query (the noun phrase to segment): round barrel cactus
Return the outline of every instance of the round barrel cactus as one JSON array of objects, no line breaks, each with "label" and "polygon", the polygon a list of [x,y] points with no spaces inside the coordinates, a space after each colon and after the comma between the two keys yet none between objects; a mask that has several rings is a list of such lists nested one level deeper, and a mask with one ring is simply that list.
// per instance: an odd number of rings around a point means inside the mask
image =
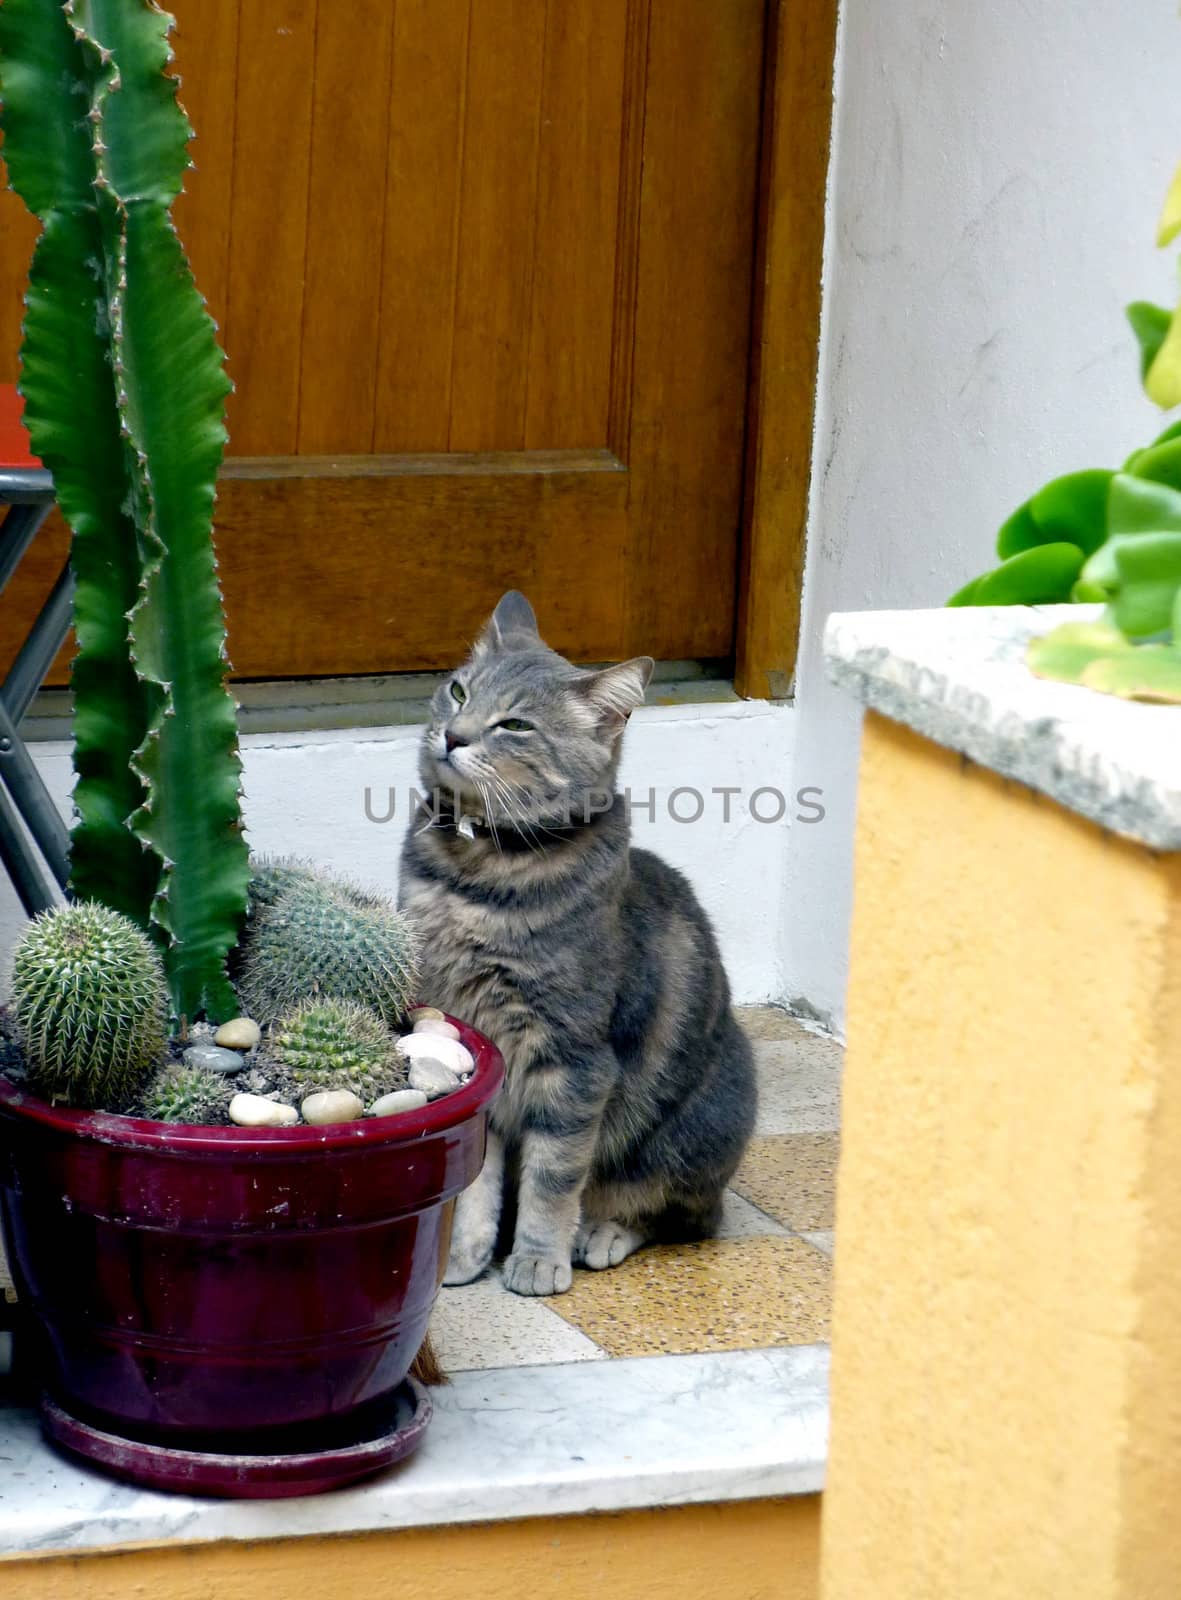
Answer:
[{"label": "round barrel cactus", "polygon": [[316,881],[319,875],[311,865],[293,857],[275,857],[264,856],[251,859],[251,875],[248,886],[248,915],[253,916],[272,906],[291,888]]},{"label": "round barrel cactus", "polygon": [[416,978],[416,943],[410,924],[387,900],[325,877],[295,883],[253,918],[242,951],[238,989],[247,1013],[261,1024],[270,1022],[303,1000],[314,998],[352,1000],[376,1013],[389,1028],[397,1025],[413,995]]},{"label": "round barrel cactus", "polygon": [[162,960],[152,940],[126,917],[96,902],[83,902],[42,913],[26,927],[14,954],[11,1004],[32,1086],[45,1097],[85,1108],[121,1109],[160,1061],[166,1045],[169,996]]}]

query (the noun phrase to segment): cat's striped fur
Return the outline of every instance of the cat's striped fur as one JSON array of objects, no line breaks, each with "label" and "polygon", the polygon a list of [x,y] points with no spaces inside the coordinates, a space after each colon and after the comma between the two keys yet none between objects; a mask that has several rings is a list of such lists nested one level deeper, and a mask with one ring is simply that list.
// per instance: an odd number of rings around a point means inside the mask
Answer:
[{"label": "cat's striped fur", "polygon": [[653,855],[630,847],[625,802],[613,793],[623,731],[630,711],[641,703],[653,663],[645,657],[594,673],[577,669],[541,643],[529,604],[515,592],[505,595],[467,662],[437,692],[422,747],[421,777],[434,796],[411,828],[403,854],[401,900],[423,935],[422,995],[487,1033],[505,1054],[507,1085],[493,1112],[488,1154],[479,1180],[459,1199],[446,1281],[455,1284],[476,1278],[492,1260],[502,1222],[516,1221],[503,1281],[517,1293],[550,1295],[570,1287],[572,1262],[595,1268],[612,1267],[649,1239],[702,1236],[716,1228],[724,1190],[753,1128],[755,1093],[749,1046],[731,1011],[728,985],[709,923],[684,877]]}]

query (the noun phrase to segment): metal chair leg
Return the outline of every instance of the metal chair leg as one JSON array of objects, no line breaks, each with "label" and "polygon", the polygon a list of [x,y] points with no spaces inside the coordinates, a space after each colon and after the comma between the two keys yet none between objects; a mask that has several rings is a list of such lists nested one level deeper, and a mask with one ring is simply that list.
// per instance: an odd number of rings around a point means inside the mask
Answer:
[{"label": "metal chair leg", "polygon": [[12,882],[26,914],[31,917],[56,905],[60,898],[45,870],[39,857],[29,842],[15,810],[4,789],[0,786],[0,862]]},{"label": "metal chair leg", "polygon": [[[0,689],[0,862],[6,870],[28,915],[54,906],[59,898],[52,879],[64,888],[68,878],[68,830],[18,732],[18,726],[66,636],[70,625],[73,584],[68,568],[60,576]],[[6,587],[53,506],[52,476],[45,468],[0,468],[0,503],[8,507],[0,527],[0,590]]]},{"label": "metal chair leg", "polygon": [[44,857],[47,865],[59,884],[66,885],[69,876],[68,831],[5,706],[0,702],[0,777]]},{"label": "metal chair leg", "polygon": [[10,505],[0,529],[0,590],[6,586],[52,507],[52,502],[46,503],[19,503]]},{"label": "metal chair leg", "polygon": [[21,721],[67,637],[71,623],[74,588],[73,572],[67,562],[16,658],[0,691],[0,697],[14,724]]}]

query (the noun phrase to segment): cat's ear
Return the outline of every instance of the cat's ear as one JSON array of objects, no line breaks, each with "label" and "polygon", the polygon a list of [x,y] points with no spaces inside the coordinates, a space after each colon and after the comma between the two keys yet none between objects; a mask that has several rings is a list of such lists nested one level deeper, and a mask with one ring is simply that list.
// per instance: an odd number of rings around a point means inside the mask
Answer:
[{"label": "cat's ear", "polygon": [[598,724],[613,738],[622,732],[632,712],[643,704],[646,689],[654,670],[654,660],[644,655],[585,675],[575,684],[575,692],[592,711]]},{"label": "cat's ear", "polygon": [[504,650],[508,651],[533,647],[539,643],[537,621],[529,601],[519,591],[510,590],[500,600],[476,641],[475,650],[477,654]]}]

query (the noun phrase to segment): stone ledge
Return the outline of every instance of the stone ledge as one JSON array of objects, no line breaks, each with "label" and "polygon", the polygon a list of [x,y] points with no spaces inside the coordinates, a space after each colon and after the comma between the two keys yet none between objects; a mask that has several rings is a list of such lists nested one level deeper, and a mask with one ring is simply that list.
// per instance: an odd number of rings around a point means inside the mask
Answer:
[{"label": "stone ledge", "polygon": [[155,1493],[117,1483],[48,1448],[33,1412],[0,1408],[0,1568],[6,1557],[116,1549],[133,1544],[278,1539],[812,1494],[822,1488],[827,1449],[828,1349],[824,1345],[467,1372],[434,1393],[435,1414],[420,1451],[409,1461],[356,1488],[288,1501],[225,1501]]},{"label": "stone ledge", "polygon": [[1035,677],[1024,664],[1028,641],[1064,621],[1092,620],[1101,613],[1098,607],[1059,606],[1039,608],[975,608],[834,614],[824,636],[829,679],[875,711],[1003,775],[1018,780],[1106,828],[1160,850],[1181,850],[1181,708],[1134,703]]}]

